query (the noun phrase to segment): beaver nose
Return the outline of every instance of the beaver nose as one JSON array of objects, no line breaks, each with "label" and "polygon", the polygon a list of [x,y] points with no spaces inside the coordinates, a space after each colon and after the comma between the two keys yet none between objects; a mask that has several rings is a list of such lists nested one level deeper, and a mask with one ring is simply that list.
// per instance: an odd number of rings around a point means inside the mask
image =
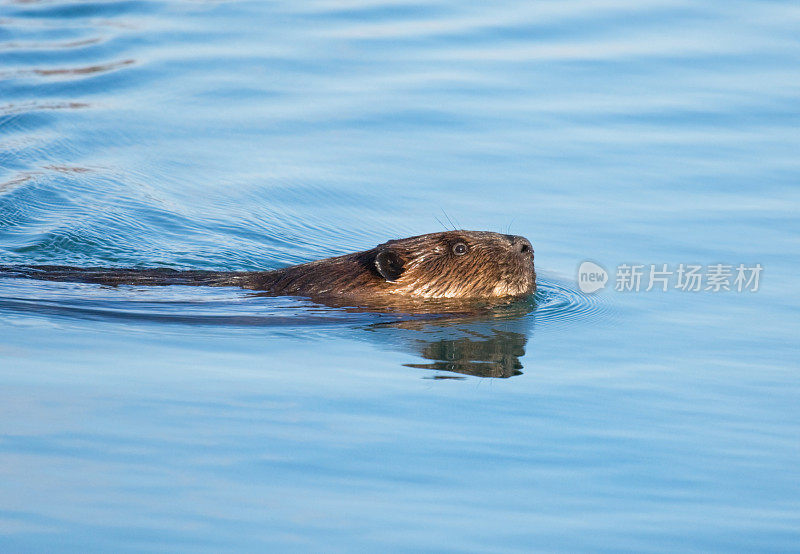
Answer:
[{"label": "beaver nose", "polygon": [[533,255],[533,248],[530,242],[525,238],[521,236],[513,235],[504,235],[510,242],[514,250],[522,254]]}]

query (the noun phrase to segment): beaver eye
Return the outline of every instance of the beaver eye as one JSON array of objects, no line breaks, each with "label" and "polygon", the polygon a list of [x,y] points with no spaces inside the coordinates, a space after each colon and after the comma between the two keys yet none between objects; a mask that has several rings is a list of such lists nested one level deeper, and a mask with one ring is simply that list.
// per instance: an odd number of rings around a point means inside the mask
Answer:
[{"label": "beaver eye", "polygon": [[452,249],[454,254],[458,256],[460,256],[466,254],[468,250],[468,248],[466,244],[462,242],[460,242],[453,245]]}]

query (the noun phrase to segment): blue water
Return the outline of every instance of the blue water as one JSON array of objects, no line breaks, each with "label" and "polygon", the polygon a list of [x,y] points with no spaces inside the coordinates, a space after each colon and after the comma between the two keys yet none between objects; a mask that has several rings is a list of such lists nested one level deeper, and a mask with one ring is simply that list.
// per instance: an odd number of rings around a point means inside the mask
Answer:
[{"label": "blue water", "polygon": [[[0,262],[247,270],[267,269],[371,247],[389,239],[459,226],[523,234],[534,243],[540,290],[535,300],[493,314],[468,318],[419,319],[318,306],[301,299],[260,297],[235,289],[119,287],[0,278],[0,547],[4,552],[87,551],[650,551],[800,551],[800,303],[796,289],[800,243],[800,8],[783,1],[491,2],[345,0],[297,2],[0,1]],[[615,269],[621,264],[762,264],[758,292],[615,291]],[[593,296],[579,291],[575,271],[590,259],[610,272],[608,287]]]}]

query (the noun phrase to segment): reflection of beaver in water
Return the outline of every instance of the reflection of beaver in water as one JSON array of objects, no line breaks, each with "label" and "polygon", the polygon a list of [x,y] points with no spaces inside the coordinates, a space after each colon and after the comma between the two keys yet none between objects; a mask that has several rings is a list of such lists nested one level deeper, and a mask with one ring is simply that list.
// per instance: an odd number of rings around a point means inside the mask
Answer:
[{"label": "reflection of beaver in water", "polygon": [[534,293],[536,288],[532,245],[524,237],[487,232],[465,231],[448,231],[389,241],[369,250],[270,271],[249,272],[182,271],[169,269],[137,269],[83,268],[59,266],[0,267],[0,273],[47,280],[87,282],[109,285],[174,285],[238,286],[247,289],[265,291],[272,295],[283,295],[360,300],[374,300],[400,298],[427,299],[487,299],[525,296]]}]

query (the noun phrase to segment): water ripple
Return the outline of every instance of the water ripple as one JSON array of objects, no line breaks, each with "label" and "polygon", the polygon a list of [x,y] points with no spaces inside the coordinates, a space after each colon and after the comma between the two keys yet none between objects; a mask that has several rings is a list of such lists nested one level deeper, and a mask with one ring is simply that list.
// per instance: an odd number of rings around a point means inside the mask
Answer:
[{"label": "water ripple", "polygon": [[90,38],[67,41],[56,42],[38,41],[21,41],[0,43],[0,52],[9,51],[24,51],[28,50],[45,51],[50,50],[55,51],[77,49],[101,43],[103,39],[99,37]]},{"label": "water ripple", "polygon": [[85,102],[52,102],[30,101],[21,103],[11,103],[0,106],[0,117],[10,115],[21,114],[38,111],[61,110],[74,110],[87,108],[91,105]]},{"label": "water ripple", "polygon": [[[53,76],[81,76],[109,72],[135,63],[135,60],[129,59],[119,61],[74,68],[33,69],[29,71],[35,75],[48,77]],[[24,72],[20,72],[19,75],[24,75]]]},{"label": "water ripple", "polygon": [[614,312],[607,296],[600,294],[586,294],[577,289],[573,283],[549,278],[544,279],[540,277],[537,281],[536,308],[534,316],[538,328],[559,328],[571,326],[577,323],[582,324],[599,320],[609,320]]}]

